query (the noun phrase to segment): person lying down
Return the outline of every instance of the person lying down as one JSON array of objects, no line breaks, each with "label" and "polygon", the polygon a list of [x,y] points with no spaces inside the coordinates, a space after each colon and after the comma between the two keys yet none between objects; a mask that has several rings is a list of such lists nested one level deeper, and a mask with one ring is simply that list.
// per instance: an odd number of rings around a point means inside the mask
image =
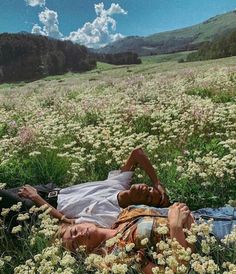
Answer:
[{"label": "person lying down", "polygon": [[[156,267],[155,261],[150,254],[150,250],[154,247],[151,252],[157,256],[163,252],[163,246],[168,240],[172,240],[172,245],[169,241],[169,245],[176,259],[180,264],[187,265],[187,262],[182,261],[176,252],[182,248],[185,253],[189,255],[196,250],[194,241],[191,241],[188,233],[193,225],[199,222],[200,218],[210,219],[215,218],[213,222],[213,231],[208,235],[212,236],[214,235],[219,239],[230,233],[236,223],[236,216],[233,208],[228,207],[217,209],[201,209],[191,213],[186,203],[176,203],[168,208],[157,208],[140,205],[141,206],[130,206],[122,211],[117,220],[111,228],[103,228],[87,222],[73,225],[63,224],[60,228],[60,235],[64,247],[72,252],[76,252],[81,246],[85,247],[86,253],[93,253],[102,256],[106,256],[110,254],[116,256],[124,251],[124,247],[132,247],[132,252],[138,256],[139,262],[140,272],[148,274],[153,273],[152,269]],[[203,230],[207,230],[205,225]]]},{"label": "person lying down", "polygon": [[[109,172],[107,179],[101,181],[89,182],[67,187],[60,189],[52,184],[32,186],[28,185],[19,188],[0,190],[0,213],[3,208],[8,208],[18,202],[22,202],[22,212],[26,211],[34,205],[41,206],[45,204],[51,207],[51,216],[60,220],[66,223],[73,223],[92,222],[103,227],[110,227],[116,220],[118,215],[122,209],[130,205],[142,204],[159,207],[164,207],[169,205],[169,199],[164,188],[157,177],[154,169],[150,161],[141,148],[137,148],[132,151],[125,163],[119,170],[114,170]],[[133,184],[132,179],[134,171],[137,166],[141,167],[149,177],[151,181],[151,185],[143,184]],[[12,217],[10,213],[7,217],[13,226],[18,224],[14,221],[10,220]]]}]

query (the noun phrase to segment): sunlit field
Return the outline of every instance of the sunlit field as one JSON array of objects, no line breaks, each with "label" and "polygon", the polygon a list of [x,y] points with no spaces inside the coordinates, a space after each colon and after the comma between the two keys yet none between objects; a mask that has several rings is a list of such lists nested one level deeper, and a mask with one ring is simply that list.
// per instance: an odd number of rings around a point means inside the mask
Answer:
[{"label": "sunlit field", "polygon": [[[5,183],[7,188],[29,184],[36,184],[53,182],[59,186],[66,186],[88,181],[104,180],[110,170],[119,169],[134,147],[142,147],[152,162],[158,176],[167,189],[172,202],[177,201],[185,202],[192,210],[204,207],[218,207],[227,204],[234,205],[236,197],[236,57],[203,62],[187,63],[167,62],[161,63],[149,62],[139,65],[118,67],[99,63],[96,70],[82,74],[69,74],[47,78],[30,83],[6,84],[0,85],[0,182]],[[86,267],[80,262],[86,257],[82,252],[78,253],[78,258],[73,257],[58,246],[57,240],[48,240],[57,229],[57,225],[42,209],[41,218],[36,223],[33,230],[23,225],[16,230],[12,238],[4,233],[4,216],[1,216],[0,261],[0,273],[87,273]],[[189,234],[196,235],[204,230],[206,239],[196,254],[185,254],[186,262],[181,268],[171,264],[167,258],[156,273],[236,273],[236,257],[235,232],[221,245],[209,236],[209,231],[202,226]],[[102,258],[85,259],[91,270],[98,267],[98,263],[103,266],[97,273],[123,273],[136,273],[128,265],[134,265],[130,255],[130,260],[117,261],[113,258],[101,263]],[[151,182],[142,170],[138,169],[133,179],[134,183]],[[114,270],[112,264],[118,265]],[[170,242],[165,247],[170,248]]]}]

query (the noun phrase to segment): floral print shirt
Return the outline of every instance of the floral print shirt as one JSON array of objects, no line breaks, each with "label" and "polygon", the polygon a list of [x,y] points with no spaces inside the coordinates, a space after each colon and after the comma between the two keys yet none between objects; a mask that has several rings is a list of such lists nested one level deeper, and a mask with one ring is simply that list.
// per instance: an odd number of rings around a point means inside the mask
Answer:
[{"label": "floral print shirt", "polygon": [[118,232],[117,236],[110,241],[104,248],[106,249],[106,253],[113,253],[116,255],[123,249],[124,249],[127,244],[131,243],[135,244],[134,250],[138,250],[150,246],[154,246],[164,237],[169,236],[168,233],[167,220],[166,216],[162,216],[158,210],[151,207],[144,207],[130,206],[121,212],[117,222],[113,227],[118,227]]}]

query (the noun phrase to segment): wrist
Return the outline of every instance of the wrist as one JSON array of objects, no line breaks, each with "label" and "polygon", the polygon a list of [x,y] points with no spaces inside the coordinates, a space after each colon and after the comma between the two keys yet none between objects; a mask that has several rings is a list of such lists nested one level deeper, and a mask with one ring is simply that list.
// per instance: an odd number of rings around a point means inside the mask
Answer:
[{"label": "wrist", "polygon": [[153,182],[155,186],[161,185],[160,181],[157,179]]},{"label": "wrist", "polygon": [[174,231],[178,231],[183,230],[183,225],[175,222],[169,222],[169,226],[170,230]]},{"label": "wrist", "polygon": [[38,194],[33,194],[29,196],[29,199],[35,202],[39,200],[41,198],[39,194],[37,193]]}]

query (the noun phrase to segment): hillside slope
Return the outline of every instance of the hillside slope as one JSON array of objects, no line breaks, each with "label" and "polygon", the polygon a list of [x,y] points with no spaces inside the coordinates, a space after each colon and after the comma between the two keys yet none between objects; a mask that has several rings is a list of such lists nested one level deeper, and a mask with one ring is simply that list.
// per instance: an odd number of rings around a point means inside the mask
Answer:
[{"label": "hillside slope", "polygon": [[140,55],[160,54],[167,53],[190,50],[194,50],[199,48],[202,43],[207,41],[211,41],[217,37],[236,29],[236,10],[231,12],[227,13],[213,17],[199,24],[181,29],[154,34],[146,37],[132,36],[127,37],[98,50],[98,52],[103,53],[116,53],[128,51],[136,52]]}]

